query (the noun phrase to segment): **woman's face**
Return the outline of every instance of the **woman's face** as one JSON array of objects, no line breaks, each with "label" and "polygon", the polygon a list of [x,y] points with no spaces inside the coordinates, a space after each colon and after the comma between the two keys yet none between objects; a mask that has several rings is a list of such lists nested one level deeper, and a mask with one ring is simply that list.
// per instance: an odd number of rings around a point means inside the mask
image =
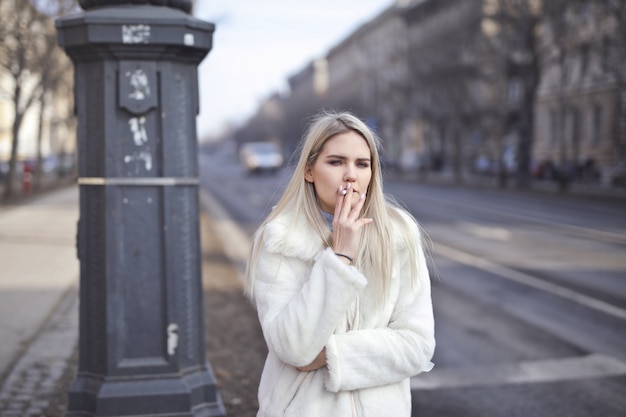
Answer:
[{"label": "woman's face", "polygon": [[315,163],[306,170],[305,177],[306,181],[313,184],[321,209],[333,215],[340,185],[345,189],[350,182],[351,186],[346,197],[351,198],[352,207],[358,202],[361,194],[366,194],[372,176],[371,155],[369,147],[365,139],[353,130],[337,135],[326,141]]}]

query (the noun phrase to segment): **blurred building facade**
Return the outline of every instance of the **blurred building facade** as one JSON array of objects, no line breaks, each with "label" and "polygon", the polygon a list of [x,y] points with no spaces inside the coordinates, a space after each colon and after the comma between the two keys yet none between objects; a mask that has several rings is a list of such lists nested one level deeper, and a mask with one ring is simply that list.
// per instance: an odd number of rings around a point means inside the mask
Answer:
[{"label": "blurred building facade", "polygon": [[623,51],[624,21],[620,23],[618,15],[612,12],[610,2],[585,2],[569,8],[559,21],[546,24],[542,33],[542,40],[546,46],[541,55],[542,75],[537,97],[536,110],[537,115],[536,140],[533,155],[540,168],[549,170],[551,166],[561,166],[578,171],[570,173],[588,181],[596,177],[606,183],[611,181],[614,169],[625,162],[623,148],[624,139],[620,130],[620,117],[626,109],[620,105],[620,92],[623,88],[623,62],[620,62],[619,50]]},{"label": "blurred building facade", "polygon": [[[625,160],[625,146],[619,126],[624,123],[624,106],[619,105],[620,92],[624,91],[624,15],[622,2],[611,0],[554,0],[548,3],[537,0],[398,0],[370,21],[364,24],[318,59],[310,63],[289,79],[291,93],[281,99],[283,107],[279,137],[292,151],[305,128],[308,117],[324,108],[351,111],[367,121],[381,136],[384,148],[383,157],[390,166],[404,170],[436,170],[452,172],[459,181],[469,172],[511,175],[525,162],[529,175],[545,175],[547,164],[580,180],[585,167],[592,163],[596,182],[601,178],[608,184],[614,172]],[[512,18],[517,26],[508,24]]]}]

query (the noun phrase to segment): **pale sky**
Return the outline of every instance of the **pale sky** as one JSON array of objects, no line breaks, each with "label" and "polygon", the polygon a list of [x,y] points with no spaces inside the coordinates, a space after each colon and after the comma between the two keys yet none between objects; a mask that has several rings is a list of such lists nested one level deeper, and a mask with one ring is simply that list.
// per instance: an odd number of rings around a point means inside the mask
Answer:
[{"label": "pale sky", "polygon": [[362,24],[373,18],[395,1],[388,0],[196,0],[194,15],[199,19],[215,23],[217,27],[213,39],[213,49],[199,66],[200,102],[200,114],[197,120],[199,138],[220,132],[228,123],[240,124],[255,112],[259,104],[272,93],[288,89],[287,79],[304,68],[310,61],[325,54]]}]

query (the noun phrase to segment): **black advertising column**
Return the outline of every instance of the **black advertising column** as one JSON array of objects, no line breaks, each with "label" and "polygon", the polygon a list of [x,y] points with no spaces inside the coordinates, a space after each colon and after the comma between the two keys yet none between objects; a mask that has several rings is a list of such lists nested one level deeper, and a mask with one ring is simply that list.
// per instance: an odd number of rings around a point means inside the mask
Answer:
[{"label": "black advertising column", "polygon": [[79,369],[69,393],[68,416],[225,416],[210,366],[205,358],[198,209],[198,176],[196,122],[198,110],[197,66],[211,49],[214,25],[189,16],[190,0],[133,2],[83,0],[85,12],[57,20],[59,42],[73,60],[75,67],[75,96],[78,121],[78,153],[80,196],[80,219],[78,229],[78,254],[80,262],[80,316]]}]

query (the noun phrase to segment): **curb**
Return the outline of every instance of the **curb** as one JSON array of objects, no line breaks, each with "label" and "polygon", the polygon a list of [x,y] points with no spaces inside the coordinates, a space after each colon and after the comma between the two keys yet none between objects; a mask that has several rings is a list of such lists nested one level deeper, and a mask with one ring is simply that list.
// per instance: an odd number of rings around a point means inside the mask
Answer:
[{"label": "curb", "polygon": [[241,283],[245,284],[245,267],[250,250],[251,240],[231,218],[227,212],[223,207],[208,191],[200,190],[200,209],[206,213],[211,217],[211,224],[215,231],[223,247],[226,256],[238,272]]},{"label": "curb", "polygon": [[626,188],[610,187],[606,187],[598,185],[589,185],[572,183],[568,191],[560,191],[557,184],[553,182],[532,181],[529,187],[525,189],[516,187],[514,179],[510,179],[507,187],[503,188],[499,187],[496,178],[490,177],[483,177],[471,175],[464,175],[462,183],[456,183],[452,175],[428,173],[425,177],[414,173],[408,173],[404,174],[385,171],[386,178],[418,185],[425,185],[473,189],[490,190],[498,192],[540,195],[546,195],[567,198],[588,198],[609,200],[616,201],[626,201]]}]

